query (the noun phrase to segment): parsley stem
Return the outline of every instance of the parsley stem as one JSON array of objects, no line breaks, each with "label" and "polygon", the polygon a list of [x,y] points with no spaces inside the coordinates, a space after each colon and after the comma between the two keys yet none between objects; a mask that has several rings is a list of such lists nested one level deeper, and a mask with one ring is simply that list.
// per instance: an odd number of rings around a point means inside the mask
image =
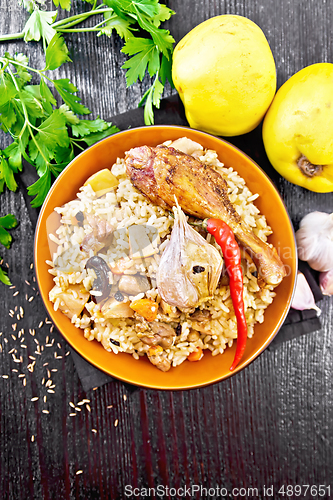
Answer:
[{"label": "parsley stem", "polygon": [[[63,31],[57,28],[59,27],[68,28],[82,22],[90,17],[94,15],[101,14],[105,12],[114,12],[114,9],[110,8],[102,8],[105,4],[99,4],[101,5],[96,7],[96,0],[91,11],[79,14],[62,19],[56,22],[51,24],[50,26],[57,31]],[[5,41],[14,40],[24,38],[24,34],[23,31],[19,33],[12,33],[8,34],[0,35],[0,42]],[[88,28],[80,31],[93,31]]]},{"label": "parsley stem", "polygon": [[78,144],[77,141],[79,139],[73,140],[75,139],[70,138],[70,142],[75,146],[82,150],[82,151],[86,149],[85,148]]},{"label": "parsley stem", "polygon": [[44,73],[44,70],[39,70],[35,68],[33,68],[27,65],[21,63],[11,58],[6,59],[0,58],[0,61],[7,61],[6,67],[10,62],[14,64],[16,65],[14,66],[20,66],[28,70],[36,73],[39,74],[40,77],[43,77],[49,81],[49,82],[53,83],[55,82]]},{"label": "parsley stem", "polygon": [[91,11],[79,14],[60,20],[50,25],[55,29],[58,31],[57,28],[63,25],[67,25],[68,23],[72,23],[73,21],[77,21],[76,24],[78,24],[83,21],[87,19],[89,17],[96,14],[100,14],[106,12],[114,12],[114,9],[110,8],[101,9],[95,8],[97,9],[91,10]]},{"label": "parsley stem", "polygon": [[91,27],[93,28],[83,28],[71,29],[61,28],[57,28],[57,32],[68,33],[85,32],[101,31],[98,29],[100,28]]},{"label": "parsley stem", "polygon": [[10,34],[0,35],[0,42],[2,41],[6,41],[19,39],[24,37],[24,35],[23,31],[19,33],[14,33]]},{"label": "parsley stem", "polygon": [[84,32],[95,31],[99,31],[99,29],[96,29],[100,27],[108,21],[108,19],[105,19],[103,20],[94,26],[90,28],[74,29],[73,30],[67,29],[79,23],[76,22],[70,23],[60,27],[55,30],[58,32]]},{"label": "parsley stem", "polygon": [[1,67],[0,69],[3,73],[9,64],[9,60],[7,59],[0,58],[0,61],[3,65],[2,69]]}]

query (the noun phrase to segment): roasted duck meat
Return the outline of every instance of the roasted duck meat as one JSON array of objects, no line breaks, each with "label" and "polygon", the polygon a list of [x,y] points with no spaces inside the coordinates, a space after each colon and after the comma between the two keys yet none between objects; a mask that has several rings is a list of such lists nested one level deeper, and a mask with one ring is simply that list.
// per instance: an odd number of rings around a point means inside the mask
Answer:
[{"label": "roasted duck meat", "polygon": [[284,266],[275,250],[256,236],[251,229],[241,218],[229,200],[227,192],[227,183],[218,172],[189,155],[170,147],[162,146],[155,147],[143,146],[134,148],[127,152],[125,159],[127,174],[135,187],[151,200],[155,204],[169,210],[175,205],[175,196],[183,211],[198,218],[214,218],[221,219],[230,226],[238,241],[250,254],[257,267],[259,274],[267,284],[277,286],[282,280],[286,273]]}]

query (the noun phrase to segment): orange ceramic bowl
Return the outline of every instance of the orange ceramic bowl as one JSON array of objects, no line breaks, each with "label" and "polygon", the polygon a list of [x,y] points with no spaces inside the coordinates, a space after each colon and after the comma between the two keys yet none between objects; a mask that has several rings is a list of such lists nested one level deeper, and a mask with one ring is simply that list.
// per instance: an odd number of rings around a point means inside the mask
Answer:
[{"label": "orange ceramic bowl", "polygon": [[[175,126],[152,126],[126,130],[102,140],[83,152],[71,162],[54,183],[41,210],[35,234],[35,269],[40,292],[50,317],[69,344],[88,361],[110,375],[129,383],[150,388],[171,390],[197,388],[225,379],[239,372],[263,352],[277,333],[289,310],[293,294],[297,266],[295,238],[292,225],[281,197],[268,177],[253,160],[231,144],[212,135],[188,128]],[[200,362],[185,362],[165,373],[161,372],[144,357],[137,361],[131,355],[123,353],[117,355],[107,352],[97,340],[90,342],[84,338],[82,330],[78,329],[59,311],[54,311],[53,305],[47,297],[53,285],[52,277],[48,272],[49,267],[45,261],[50,259],[50,253],[47,233],[57,227],[46,227],[46,221],[55,208],[75,198],[79,188],[89,176],[101,169],[111,167],[118,157],[123,157],[125,152],[134,146],[145,145],[155,146],[169,139],[173,140],[185,136],[198,142],[206,148],[216,150],[219,158],[226,166],[232,166],[245,180],[250,190],[261,195],[255,202],[262,213],[266,216],[268,224],[273,228],[273,234],[269,240],[279,251],[282,259],[288,271],[288,275],[276,289],[276,296],[273,302],[266,310],[264,323],[256,325],[254,337],[248,340],[244,356],[234,371],[229,372],[235,353],[236,343],[221,355],[213,357],[207,351]]]}]

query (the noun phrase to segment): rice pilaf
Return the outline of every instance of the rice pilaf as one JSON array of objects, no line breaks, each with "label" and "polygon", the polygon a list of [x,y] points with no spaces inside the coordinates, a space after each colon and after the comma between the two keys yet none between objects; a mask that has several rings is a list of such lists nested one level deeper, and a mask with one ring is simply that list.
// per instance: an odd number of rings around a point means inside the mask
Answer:
[{"label": "rice pilaf", "polygon": [[[48,236],[58,247],[49,263],[55,285],[48,295],[55,308],[65,311],[68,305],[64,301],[64,294],[71,293],[73,301],[80,301],[84,309],[76,314],[75,309],[68,315],[75,326],[82,329],[87,341],[98,340],[108,352],[124,352],[130,354],[136,359],[147,354],[151,346],[142,340],[149,330],[149,323],[136,312],[130,317],[105,317],[101,303],[97,299],[102,292],[93,289],[97,274],[86,265],[88,260],[97,255],[105,261],[110,270],[109,275],[110,289],[118,284],[121,276],[145,275],[149,284],[149,289],[133,295],[120,294],[124,306],[143,298],[149,299],[157,303],[158,309],[155,322],[169,325],[174,331],[172,345],[163,348],[171,367],[179,365],[193,352],[199,348],[211,351],[213,356],[220,354],[237,339],[237,325],[227,281],[222,278],[213,296],[195,310],[186,313],[163,303],[158,293],[155,278],[161,256],[168,243],[174,222],[173,215],[168,211],[154,205],[132,185],[126,174],[124,159],[119,157],[110,170],[117,179],[118,185],[101,196],[88,184],[80,188],[76,199],[54,210],[61,215],[61,223],[55,233]],[[250,192],[243,179],[231,168],[226,168],[218,159],[216,151],[204,150],[200,145],[192,154],[200,161],[212,167],[222,174],[228,185],[228,195],[236,211],[263,242],[272,232],[265,219],[253,202],[259,196]],[[261,288],[258,283],[255,265],[243,254],[242,263],[244,280],[244,304],[249,338],[254,334],[254,324],[264,322],[264,311],[273,300],[275,294],[272,287]],[[99,251],[93,248],[83,251],[82,243],[92,231],[91,218],[97,218],[114,229],[111,244]],[[134,225],[142,225],[153,246],[153,250],[145,259],[131,259],[128,228]],[[201,232],[209,243],[215,246],[221,254],[221,249],[212,236]],[[78,213],[84,214],[84,221],[78,224],[76,217]],[[119,262],[122,266],[119,273],[110,271],[119,269]],[[168,147],[172,141],[166,141]]]}]

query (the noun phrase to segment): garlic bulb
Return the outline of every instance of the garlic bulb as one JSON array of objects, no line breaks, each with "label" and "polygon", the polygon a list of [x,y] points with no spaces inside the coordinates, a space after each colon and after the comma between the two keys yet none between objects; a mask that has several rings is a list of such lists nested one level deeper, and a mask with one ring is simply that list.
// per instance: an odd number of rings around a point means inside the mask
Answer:
[{"label": "garlic bulb", "polygon": [[162,255],[157,274],[157,283],[159,294],[166,303],[172,306],[175,306],[184,311],[187,311],[198,306],[213,295],[217,286],[220,276],[223,264],[223,260],[217,249],[210,244],[196,231],[187,223],[185,215],[178,204],[174,209],[175,221],[169,242]]},{"label": "garlic bulb", "polygon": [[300,224],[300,228],[296,233],[296,238],[298,250],[298,256],[300,259],[308,262],[312,269],[323,272],[333,269],[333,213],[331,214],[316,211],[308,214],[302,220]]},{"label": "garlic bulb", "polygon": [[329,271],[321,273],[319,277],[319,282],[321,290],[324,296],[325,295],[333,295],[333,269],[329,270]]},{"label": "garlic bulb", "polygon": [[311,289],[303,273],[298,272],[297,276],[296,287],[294,295],[291,306],[293,308],[299,310],[315,309],[319,315],[322,311],[316,306],[313,294]]}]

